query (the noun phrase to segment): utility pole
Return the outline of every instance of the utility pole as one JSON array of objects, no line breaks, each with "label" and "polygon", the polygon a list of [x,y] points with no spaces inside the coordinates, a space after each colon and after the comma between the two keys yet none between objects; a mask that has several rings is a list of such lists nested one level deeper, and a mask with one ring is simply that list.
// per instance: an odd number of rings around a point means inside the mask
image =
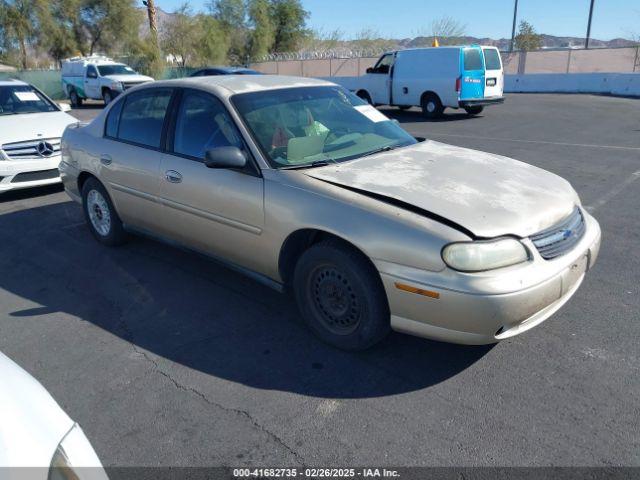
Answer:
[{"label": "utility pole", "polygon": [[150,31],[153,37],[157,38],[158,31],[157,27],[156,14],[156,8],[153,0],[143,0],[143,4],[147,7],[147,9]]},{"label": "utility pole", "polygon": [[586,37],[585,44],[585,49],[589,49],[589,44],[591,32],[592,17],[593,13],[594,5],[595,0],[591,0],[588,20],[588,24]]},{"label": "utility pole", "polygon": [[514,9],[511,40],[510,47],[510,52],[513,52],[514,48],[515,37],[516,27],[517,16],[518,0],[515,0]]}]

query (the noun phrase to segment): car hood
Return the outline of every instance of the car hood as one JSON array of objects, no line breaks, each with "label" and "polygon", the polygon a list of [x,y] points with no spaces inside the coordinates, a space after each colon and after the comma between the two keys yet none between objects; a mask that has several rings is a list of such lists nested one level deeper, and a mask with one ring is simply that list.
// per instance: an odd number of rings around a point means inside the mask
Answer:
[{"label": "car hood", "polygon": [[570,184],[559,176],[525,163],[501,156],[426,140],[420,144],[337,164],[303,171],[306,175],[385,200],[417,208],[454,223],[478,237],[487,238],[510,234],[525,237],[554,225],[572,212],[579,200]]},{"label": "car hood", "polygon": [[71,124],[78,122],[75,118],[61,111],[49,112],[0,116],[0,145],[7,143],[49,138],[60,138],[66,127]]},{"label": "car hood", "polygon": [[0,467],[35,466],[48,467],[57,446],[67,432],[73,427],[74,423],[39,382],[6,356],[0,352],[0,376],[2,383],[0,390]]},{"label": "car hood", "polygon": [[130,83],[131,82],[149,82],[155,80],[152,78],[147,76],[141,75],[131,75],[126,74],[122,75],[108,75],[104,77],[114,81]]}]

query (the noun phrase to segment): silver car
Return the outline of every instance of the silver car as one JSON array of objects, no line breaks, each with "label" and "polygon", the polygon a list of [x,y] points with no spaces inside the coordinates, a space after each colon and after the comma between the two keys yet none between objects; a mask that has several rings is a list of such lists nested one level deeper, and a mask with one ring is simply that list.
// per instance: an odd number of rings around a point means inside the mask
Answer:
[{"label": "silver car", "polygon": [[397,124],[344,89],[327,81],[266,75],[205,77],[159,82],[132,89],[108,107],[90,125],[69,127],[63,135],[61,173],[67,193],[83,206],[88,226],[97,240],[108,246],[123,244],[129,231],[143,233],[216,257],[275,288],[292,292],[308,325],[323,340],[341,349],[364,349],[381,340],[391,329],[424,337],[465,344],[490,344],[526,331],[553,315],[576,291],[598,256],[601,233],[597,221],[584,209],[570,184],[556,175],[509,158],[430,141],[418,142]]}]

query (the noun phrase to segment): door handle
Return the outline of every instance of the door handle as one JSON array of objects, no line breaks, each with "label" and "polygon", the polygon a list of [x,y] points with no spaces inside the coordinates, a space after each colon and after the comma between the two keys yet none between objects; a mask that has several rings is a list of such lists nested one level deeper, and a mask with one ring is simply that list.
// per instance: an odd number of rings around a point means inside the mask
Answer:
[{"label": "door handle", "polygon": [[104,154],[100,156],[100,162],[104,165],[106,166],[111,165],[113,160],[112,159],[110,155]]},{"label": "door handle", "polygon": [[182,181],[182,175],[178,172],[173,170],[169,170],[165,172],[165,180],[171,183],[181,183]]}]

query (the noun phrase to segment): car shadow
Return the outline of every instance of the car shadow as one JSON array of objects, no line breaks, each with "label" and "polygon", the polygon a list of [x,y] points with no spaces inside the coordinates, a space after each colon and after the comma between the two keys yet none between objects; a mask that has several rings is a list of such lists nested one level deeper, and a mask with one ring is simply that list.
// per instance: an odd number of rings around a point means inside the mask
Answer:
[{"label": "car shadow", "polygon": [[419,108],[413,108],[405,111],[393,108],[380,109],[387,117],[394,119],[401,123],[417,123],[421,122],[430,123],[440,123],[453,122],[467,120],[471,121],[482,118],[482,114],[474,116],[470,115],[463,111],[445,111],[442,116],[432,119],[425,118]]},{"label": "car shadow", "polygon": [[[123,247],[112,249],[97,244],[83,223],[81,208],[73,202],[64,202],[0,215],[0,241],[8,250],[0,259],[0,288],[22,298],[26,308],[9,308],[1,315],[20,320],[59,312],[87,321],[131,343],[138,353],[155,355],[207,374],[256,388],[283,391],[325,398],[364,398],[390,395],[422,389],[445,381],[471,366],[491,350],[492,346],[458,346],[393,333],[379,345],[365,352],[349,353],[337,350],[318,341],[303,324],[292,299],[199,255],[136,236]],[[74,338],[68,338],[68,344],[50,348],[73,348]]]},{"label": "car shadow", "polygon": [[40,197],[49,195],[63,191],[64,189],[61,183],[39,187],[14,190],[4,192],[0,192],[0,204],[20,200]]}]

